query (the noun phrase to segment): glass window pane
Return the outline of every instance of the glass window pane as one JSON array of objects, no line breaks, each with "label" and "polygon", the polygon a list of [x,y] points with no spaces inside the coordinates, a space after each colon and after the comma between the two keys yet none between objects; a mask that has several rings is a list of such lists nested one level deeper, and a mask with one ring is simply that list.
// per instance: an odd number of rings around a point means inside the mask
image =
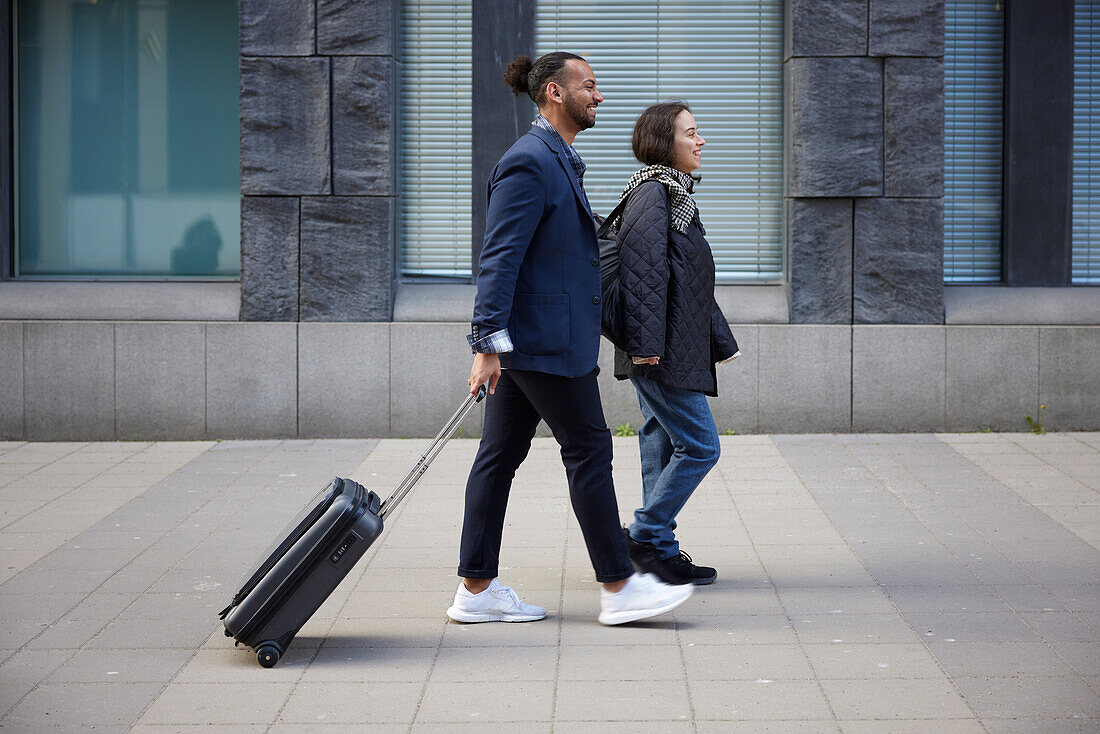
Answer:
[{"label": "glass window pane", "polygon": [[52,277],[236,277],[240,270],[237,2],[233,0],[19,0],[17,7],[17,275]]},{"label": "glass window pane", "polygon": [[1074,78],[1073,191],[1072,258],[1072,284],[1100,284],[1100,2],[1077,2],[1075,9]]},{"label": "glass window pane", "polygon": [[972,282],[999,282],[1001,278],[1001,222],[1003,91],[1003,6],[1001,0],[948,0],[946,7],[945,91],[945,225],[944,280],[949,283]]}]

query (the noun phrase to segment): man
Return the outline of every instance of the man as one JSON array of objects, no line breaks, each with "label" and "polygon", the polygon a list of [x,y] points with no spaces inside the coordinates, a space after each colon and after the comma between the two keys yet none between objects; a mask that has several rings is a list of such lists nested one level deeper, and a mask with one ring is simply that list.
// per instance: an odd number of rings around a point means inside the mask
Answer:
[{"label": "man", "polygon": [[460,622],[533,621],[545,617],[545,609],[526,603],[496,579],[505,511],[512,478],[526,456],[539,419],[545,420],[561,447],[572,503],[601,589],[601,624],[618,624],[663,614],[689,598],[693,586],[669,586],[648,575],[635,574],[621,527],[611,474],[612,442],[602,411],[596,376],[600,334],[600,269],[594,221],[583,187],[584,163],[570,145],[578,133],[595,125],[596,109],[602,100],[591,67],[579,56],[555,51],[533,62],[524,55],[509,65],[504,81],[517,93],[526,92],[540,109],[531,131],[519,139],[500,160],[489,177],[485,243],[481,252],[470,343],[475,355],[469,381],[471,394],[484,384],[488,387],[483,437],[468,479],[458,574],[463,578],[447,615]]}]

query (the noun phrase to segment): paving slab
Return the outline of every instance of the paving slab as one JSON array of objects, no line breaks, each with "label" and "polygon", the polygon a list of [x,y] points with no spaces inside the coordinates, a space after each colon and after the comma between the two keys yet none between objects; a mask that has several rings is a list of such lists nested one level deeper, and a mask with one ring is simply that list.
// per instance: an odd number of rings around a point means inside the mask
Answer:
[{"label": "paving slab", "polygon": [[[720,578],[666,617],[613,628],[598,625],[599,591],[571,507],[554,440],[538,438],[514,482],[502,551],[502,580],[549,611],[546,621],[512,625],[452,623],[442,614],[454,594],[464,484],[477,442],[454,440],[353,572],[305,626],[277,667],[268,671],[223,635],[216,615],[273,535],[334,475],[351,476],[384,494],[427,446],[422,439],[100,443],[0,442],[0,729],[45,732],[94,725],[97,731],[430,732],[729,732],[873,733],[1095,732],[1100,729],[1100,587],[1100,451],[1099,434],[901,434],[722,436],[723,457],[680,514],[677,536],[697,561],[718,567]],[[636,438],[615,438],[615,478],[620,515],[627,522],[640,496]]]}]

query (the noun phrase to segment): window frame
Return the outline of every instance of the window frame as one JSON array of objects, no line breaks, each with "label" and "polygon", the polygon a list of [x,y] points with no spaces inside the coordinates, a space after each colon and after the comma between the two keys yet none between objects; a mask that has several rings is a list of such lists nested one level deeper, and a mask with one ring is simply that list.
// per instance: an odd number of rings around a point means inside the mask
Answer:
[{"label": "window frame", "polygon": [[16,3],[12,2],[8,12],[0,14],[0,54],[0,93],[9,101],[6,114],[0,116],[0,282],[12,279],[14,268],[15,239],[14,204],[15,158],[16,152],[13,135],[15,118],[14,55],[16,46],[13,36],[15,21]]},{"label": "window frame", "polygon": [[[526,97],[515,98],[499,81],[502,70],[499,58],[510,60],[518,53],[531,54],[536,40],[537,0],[517,0],[503,9],[488,3],[473,2],[471,14],[472,52],[471,65],[473,107],[471,111],[471,219],[470,238],[471,272],[470,277],[414,274],[404,272],[404,250],[406,243],[400,232],[395,250],[395,280],[399,285],[464,284],[474,283],[485,229],[485,182],[494,165],[520,135],[524,134],[538,110]],[[786,202],[781,186],[778,196],[779,277],[764,278],[718,278],[721,286],[752,287],[785,287],[789,280],[789,258],[785,208]],[[779,93],[781,100],[786,93],[784,79],[779,74]],[[397,189],[402,192],[401,167],[397,165]],[[515,137],[499,134],[502,129],[516,132]],[[786,166],[785,154],[781,153],[780,170]],[[396,147],[403,152],[405,147],[402,143]]]},{"label": "window frame", "polygon": [[[236,274],[173,275],[159,274],[98,274],[90,275],[68,274],[22,274],[18,272],[19,242],[19,193],[18,189],[19,155],[18,127],[19,113],[19,79],[18,0],[12,0],[8,13],[0,14],[0,36],[7,44],[0,66],[0,82],[4,87],[0,92],[7,95],[8,113],[0,118],[0,282],[87,283],[239,283],[241,278],[239,268]],[[241,196],[238,172],[237,197]],[[237,56],[239,60],[240,52],[238,39]],[[240,10],[238,5],[237,16],[239,25]],[[239,172],[239,144],[237,151]]]}]

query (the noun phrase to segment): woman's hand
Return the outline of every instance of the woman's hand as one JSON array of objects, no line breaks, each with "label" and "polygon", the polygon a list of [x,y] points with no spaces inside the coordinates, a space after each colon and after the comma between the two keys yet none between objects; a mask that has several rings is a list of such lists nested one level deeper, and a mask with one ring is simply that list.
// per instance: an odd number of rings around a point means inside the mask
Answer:
[{"label": "woman's hand", "polygon": [[632,357],[633,364],[640,364],[657,365],[660,358],[656,356],[652,357]]},{"label": "woman's hand", "polygon": [[470,394],[476,395],[480,386],[487,383],[488,394],[493,394],[501,374],[500,357],[495,353],[477,353],[474,359],[470,374],[469,385]]}]

